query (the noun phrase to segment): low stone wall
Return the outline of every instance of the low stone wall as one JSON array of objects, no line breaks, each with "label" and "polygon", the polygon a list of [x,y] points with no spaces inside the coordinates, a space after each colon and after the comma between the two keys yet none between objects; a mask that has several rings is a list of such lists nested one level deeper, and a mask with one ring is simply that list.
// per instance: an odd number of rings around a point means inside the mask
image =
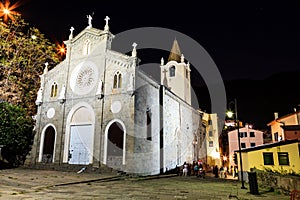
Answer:
[{"label": "low stone wall", "polygon": [[267,172],[257,171],[257,177],[258,185],[266,187],[271,187],[278,190],[282,193],[289,195],[293,190],[297,190],[300,191],[300,176],[283,175],[270,172]]}]

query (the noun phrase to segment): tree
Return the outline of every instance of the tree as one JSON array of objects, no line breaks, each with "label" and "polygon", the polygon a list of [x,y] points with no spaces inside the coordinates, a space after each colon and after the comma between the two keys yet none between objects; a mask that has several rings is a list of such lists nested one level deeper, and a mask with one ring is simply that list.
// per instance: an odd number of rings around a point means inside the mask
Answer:
[{"label": "tree", "polygon": [[[9,15],[3,10],[9,6],[9,2],[4,5],[0,2],[0,137],[1,153],[3,158],[12,166],[17,166],[23,163],[27,155],[30,150],[30,146],[34,138],[33,131],[33,122],[32,118],[36,113],[36,107],[35,102],[40,83],[40,75],[42,74],[46,61],[49,65],[49,68],[56,65],[60,60],[55,44],[52,44],[37,28],[31,27],[22,19],[20,14],[10,11]],[[4,15],[4,20],[1,18]]]},{"label": "tree", "polygon": [[56,52],[57,50],[55,44],[50,43],[37,28],[31,27],[23,20],[19,14],[14,14],[14,20],[9,20],[5,24],[0,18],[0,94],[0,98],[10,103],[21,106],[27,110],[27,116],[33,116],[36,112],[35,100],[39,86],[40,79],[38,75],[42,74],[44,67],[44,63],[48,62],[50,67],[56,65],[59,61],[59,56]]},{"label": "tree", "polygon": [[24,162],[27,154],[30,150],[30,147],[33,141],[33,119],[27,115],[27,111],[21,107],[9,103],[4,101],[0,102],[0,144],[2,147],[1,151],[2,155],[2,158],[8,162],[10,166],[18,166]]}]

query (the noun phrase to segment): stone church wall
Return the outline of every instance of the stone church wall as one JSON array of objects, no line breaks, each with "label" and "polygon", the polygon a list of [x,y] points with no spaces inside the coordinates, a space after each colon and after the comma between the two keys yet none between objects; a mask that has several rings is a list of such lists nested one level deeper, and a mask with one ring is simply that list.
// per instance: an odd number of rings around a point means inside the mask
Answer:
[{"label": "stone church wall", "polygon": [[[143,71],[137,70],[136,82],[135,99],[135,124],[134,147],[134,159],[135,169],[137,173],[142,174],[159,174],[160,159],[159,155],[160,153],[159,144],[160,126],[159,128],[160,121],[159,108],[160,110],[159,99],[159,84],[154,81],[148,77]],[[151,122],[147,125],[147,114],[150,116]],[[152,132],[147,134],[147,131],[151,131]]]},{"label": "stone church wall", "polygon": [[196,137],[201,134],[201,118],[200,114],[193,108],[181,99],[176,96],[169,90],[165,90],[164,101],[164,151],[164,166],[165,170],[175,169],[176,165],[182,165],[184,161],[192,163],[197,156],[197,149],[192,145]]}]

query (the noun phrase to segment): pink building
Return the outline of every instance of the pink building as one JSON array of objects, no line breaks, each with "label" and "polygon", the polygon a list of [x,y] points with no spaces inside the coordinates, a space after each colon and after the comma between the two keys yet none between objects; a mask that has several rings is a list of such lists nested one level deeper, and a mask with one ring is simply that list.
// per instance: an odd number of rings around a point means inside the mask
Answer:
[{"label": "pink building", "polygon": [[300,111],[296,111],[296,112],[285,115],[281,117],[278,117],[278,113],[274,113],[275,119],[269,123],[267,125],[271,127],[272,139],[273,142],[275,142],[283,140],[292,140],[296,139],[300,140]]},{"label": "pink building", "polygon": [[[263,144],[263,132],[261,131],[252,129],[251,126],[247,125],[244,127],[239,129],[240,134],[241,138],[240,139],[241,145],[241,149],[245,148],[254,147]],[[233,159],[234,151],[239,149],[238,144],[238,138],[237,129],[229,132],[228,133],[229,153],[229,166],[233,166],[235,165]]]}]

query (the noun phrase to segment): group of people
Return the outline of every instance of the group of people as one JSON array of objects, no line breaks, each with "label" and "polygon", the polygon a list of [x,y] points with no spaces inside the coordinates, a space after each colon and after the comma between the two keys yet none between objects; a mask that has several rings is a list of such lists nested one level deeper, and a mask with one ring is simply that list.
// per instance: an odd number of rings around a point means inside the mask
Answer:
[{"label": "group of people", "polygon": [[237,174],[237,167],[235,166],[231,166],[229,170],[227,167],[228,166],[221,166],[219,169],[217,165],[216,165],[212,167],[212,171],[215,177],[218,178],[218,177],[223,178],[227,178],[228,173],[229,174],[232,174],[233,178],[235,178]]},{"label": "group of people", "polygon": [[185,162],[184,163],[180,168],[179,173],[180,176],[195,176],[199,177],[200,176],[204,177],[205,173],[204,165],[202,161],[200,160],[198,161],[193,161],[193,163],[189,163]]},{"label": "group of people", "polygon": [[228,167],[224,165],[219,168],[218,165],[212,166],[211,165],[211,169],[207,164],[207,166],[200,160],[198,161],[193,161],[193,163],[184,162],[181,166],[176,169],[178,170],[177,172],[179,176],[193,176],[202,177],[204,178],[206,171],[205,167],[206,168],[207,168],[213,173],[214,177],[219,178],[228,178],[226,177],[230,174],[233,178],[237,177],[237,166],[231,166],[229,169]]}]

